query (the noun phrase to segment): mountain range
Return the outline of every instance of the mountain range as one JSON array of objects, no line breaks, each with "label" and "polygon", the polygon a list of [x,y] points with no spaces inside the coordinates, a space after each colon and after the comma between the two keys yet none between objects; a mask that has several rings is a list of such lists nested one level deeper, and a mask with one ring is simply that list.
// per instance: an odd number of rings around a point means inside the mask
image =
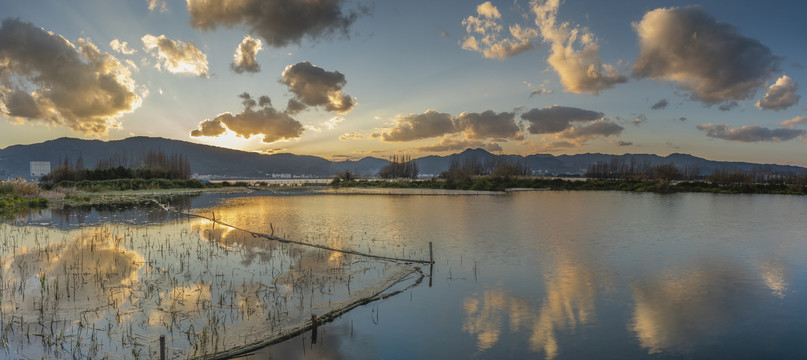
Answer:
[{"label": "mountain range", "polygon": [[[66,158],[74,162],[81,157],[86,167],[93,168],[99,160],[106,159],[115,154],[134,156],[152,151],[161,151],[169,155],[177,153],[188,157],[192,172],[203,177],[242,179],[263,179],[281,176],[316,177],[331,177],[335,174],[347,170],[363,176],[373,176],[390,161],[369,156],[358,160],[332,161],[316,156],[288,154],[262,154],[156,137],[133,137],[121,140],[108,141],[61,138],[30,145],[14,145],[0,150],[0,178],[30,177],[30,161],[47,161],[53,168]],[[634,154],[614,155],[594,153],[555,156],[550,154],[518,155],[496,155],[482,149],[467,149],[461,153],[444,156],[431,155],[415,159],[422,176],[434,176],[446,170],[453,158],[459,160],[474,159],[482,163],[494,159],[520,163],[531,169],[534,174],[549,175],[583,175],[590,164],[617,159],[627,163],[631,161],[641,164],[655,165],[673,163],[679,167],[697,167],[705,176],[718,169],[747,170],[762,168],[777,172],[790,172],[807,175],[807,168],[787,165],[713,161],[686,154],[675,153],[667,156],[648,154]]]}]

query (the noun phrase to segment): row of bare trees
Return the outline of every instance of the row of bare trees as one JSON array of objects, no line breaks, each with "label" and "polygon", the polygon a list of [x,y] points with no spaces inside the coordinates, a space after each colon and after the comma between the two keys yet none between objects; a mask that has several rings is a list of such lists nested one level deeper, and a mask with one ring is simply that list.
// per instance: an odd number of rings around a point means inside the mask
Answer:
[{"label": "row of bare trees", "polygon": [[717,169],[706,175],[702,174],[700,168],[696,166],[687,166],[679,167],[672,163],[656,165],[651,165],[649,161],[638,162],[633,159],[626,161],[614,157],[611,161],[603,161],[591,164],[586,173],[586,177],[600,179],[631,180],[655,181],[660,180],[664,181],[683,180],[689,181],[704,180],[714,184],[733,185],[742,184],[746,185],[757,184],[777,184],[801,186],[807,185],[807,175],[793,172],[778,172],[764,166],[756,167],[750,170],[743,170],[728,168]]},{"label": "row of bare trees", "polygon": [[614,158],[610,161],[603,161],[594,163],[589,166],[585,175],[588,178],[626,180],[662,180],[666,181],[679,180],[695,180],[702,179],[700,172],[700,168],[696,166],[686,166],[679,168],[673,163],[657,165],[653,165],[648,161],[637,161],[632,158],[628,161],[618,158]]},{"label": "row of bare trees", "polygon": [[390,163],[379,170],[378,176],[385,179],[400,179],[407,178],[412,179],[417,178],[419,171],[417,164],[407,155],[397,156],[399,155],[393,155],[390,159]]}]

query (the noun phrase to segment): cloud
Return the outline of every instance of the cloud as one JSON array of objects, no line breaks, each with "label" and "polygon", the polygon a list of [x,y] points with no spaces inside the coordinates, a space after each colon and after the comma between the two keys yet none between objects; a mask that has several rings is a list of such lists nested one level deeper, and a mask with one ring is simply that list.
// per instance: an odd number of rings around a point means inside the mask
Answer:
[{"label": "cloud", "polygon": [[667,107],[668,103],[669,102],[665,99],[662,99],[658,101],[658,102],[651,106],[651,109],[655,110],[664,109]]},{"label": "cloud", "polygon": [[260,65],[256,61],[256,54],[262,50],[262,43],[260,39],[256,39],[248,35],[246,35],[235,51],[233,63],[231,65],[231,69],[235,72],[239,74],[246,72],[255,73],[260,72]]},{"label": "cloud", "polygon": [[599,137],[604,137],[621,134],[624,129],[623,127],[619,125],[604,119],[601,119],[584,126],[573,126],[560,133],[560,137],[574,140],[580,143]]},{"label": "cloud", "polygon": [[639,38],[640,53],[637,57],[633,69],[633,77],[674,82],[678,87],[690,93],[690,98],[710,105],[731,100],[742,100],[752,97],[756,90],[763,88],[779,67],[780,58],[772,54],[769,49],[758,41],[742,36],[734,26],[719,22],[696,5],[682,8],[660,8],[646,13],[641,21],[632,25]]},{"label": "cloud", "polygon": [[366,136],[355,131],[351,131],[353,132],[346,133],[340,136],[339,139],[344,141],[351,140],[355,140],[362,139],[366,138]]},{"label": "cloud", "polygon": [[196,29],[211,30],[221,26],[229,28],[243,24],[249,31],[262,37],[270,47],[284,47],[291,43],[300,44],[304,37],[315,39],[326,37],[336,33],[347,35],[350,27],[360,15],[367,13],[367,9],[358,9],[344,12],[342,8],[343,0],[221,0],[217,1],[203,0],[187,0],[187,8],[190,14],[191,24]]},{"label": "cloud", "polygon": [[[256,101],[247,92],[239,95],[243,100],[244,110],[237,114],[224,113],[213,119],[206,120],[200,123],[200,128],[190,132],[191,137],[212,136],[219,136],[225,132],[225,128],[233,132],[238,136],[247,139],[255,135],[262,135],[264,144],[279,141],[300,138],[304,128],[302,124],[284,112],[280,112],[273,108],[268,97],[262,96]],[[256,105],[259,109],[255,110]]]},{"label": "cloud", "polygon": [[784,75],[768,88],[763,98],[756,103],[756,106],[761,109],[778,110],[783,110],[798,103],[801,97],[796,93],[798,87],[796,82],[786,75]]},{"label": "cloud", "polygon": [[321,125],[326,128],[330,130],[332,130],[336,128],[339,124],[345,121],[345,118],[340,116],[335,116],[322,123]]},{"label": "cloud", "polygon": [[125,41],[121,41],[117,39],[113,39],[109,44],[111,48],[117,52],[125,55],[129,55],[134,54],[137,50],[128,48],[128,43]]},{"label": "cloud", "polygon": [[150,11],[154,11],[155,9],[159,9],[159,12],[164,13],[168,11],[167,7],[166,2],[165,0],[147,0],[148,4],[148,8]]},{"label": "cloud", "polygon": [[785,128],[792,129],[797,125],[807,123],[807,116],[798,116],[791,119],[780,122],[780,125],[784,127]]},{"label": "cloud", "polygon": [[631,121],[634,126],[639,126],[644,123],[647,122],[647,116],[643,114],[639,114]]},{"label": "cloud", "polygon": [[422,114],[413,114],[401,115],[395,118],[395,126],[387,131],[382,132],[381,137],[383,141],[394,142],[398,142],[411,141],[434,137],[437,137],[456,132],[452,116],[446,113],[440,113],[435,110],[428,110]]},{"label": "cloud", "polygon": [[494,142],[486,143],[481,141],[458,138],[445,137],[438,143],[417,148],[417,151],[424,152],[436,152],[461,151],[470,148],[481,148],[493,152],[498,152],[503,150],[501,146]]},{"label": "cloud", "polygon": [[550,89],[540,88],[542,89],[536,89],[532,91],[531,90],[530,97],[531,98],[536,95],[544,95],[551,94],[554,92]]},{"label": "cloud", "polygon": [[220,135],[227,131],[227,129],[224,124],[217,118],[212,120],[206,120],[200,123],[199,128],[191,131],[190,135],[194,137],[215,137]]},{"label": "cloud", "polygon": [[509,33],[502,38],[503,27],[499,22],[501,15],[498,9],[488,1],[477,6],[477,16],[470,16],[462,20],[462,25],[466,27],[466,34],[460,44],[463,50],[481,52],[485,58],[500,59],[505,59],[532,49],[534,45],[531,40],[539,35],[537,29],[526,27],[516,24],[508,27]]},{"label": "cloud", "polygon": [[[131,70],[110,54],[102,53],[88,39],[77,39],[78,48],[61,36],[37,27],[31,23],[9,18],[2,21],[0,28],[0,115],[19,121],[38,120],[50,125],[63,126],[81,133],[100,135],[106,134],[108,129],[119,127],[117,119],[139,107],[143,99],[135,93],[135,83],[131,76]],[[27,88],[35,88],[30,93]]]},{"label": "cloud", "polygon": [[288,106],[299,111],[301,103],[308,106],[324,106],[327,111],[343,114],[349,112],[357,104],[355,99],[343,93],[342,89],[346,83],[345,75],[337,71],[330,72],[304,61],[296,64],[287,66],[281,76],[281,83],[287,85],[290,91],[295,95],[295,99],[298,103]]},{"label": "cloud", "polygon": [[807,134],[807,130],[802,130],[787,128],[770,129],[756,125],[752,126],[745,126],[733,129],[726,125],[721,124],[715,125],[709,123],[702,125],[697,125],[697,129],[705,132],[708,137],[723,139],[728,141],[745,142],[778,142],[791,140],[797,137],[803,136]]},{"label": "cloud", "polygon": [[[550,55],[547,61],[557,73],[566,92],[597,94],[601,91],[613,87],[617,84],[627,82],[627,78],[611,65],[603,64],[599,55],[599,46],[595,35],[586,28],[582,28],[567,22],[558,23],[557,15],[561,0],[549,0],[545,1],[534,0],[531,4],[531,9],[536,17],[535,22],[539,29],[544,42],[550,44]],[[575,48],[578,43],[581,49]]]},{"label": "cloud", "polygon": [[157,50],[152,54],[160,63],[157,68],[163,68],[172,73],[182,73],[193,74],[202,77],[208,77],[208,65],[206,55],[191,42],[186,44],[181,41],[175,41],[168,38],[164,35],[154,36],[150,34],[146,34],[141,39],[147,51]]},{"label": "cloud", "polygon": [[535,108],[521,115],[521,118],[531,123],[527,130],[532,134],[544,134],[561,132],[570,127],[572,122],[586,122],[600,119],[605,115],[602,113],[578,108],[554,105],[541,109]]},{"label": "cloud", "polygon": [[738,105],[740,104],[735,101],[729,101],[722,104],[718,107],[720,111],[729,111],[734,108],[740,106]]},{"label": "cloud", "polygon": [[454,122],[457,130],[464,131],[467,137],[471,139],[478,139],[490,138],[522,140],[524,136],[520,128],[515,122],[515,112],[508,112],[496,113],[490,110],[480,113],[476,113],[464,112],[457,117]]},{"label": "cloud", "polygon": [[631,142],[619,140],[620,141],[612,141],[611,143],[616,146],[621,147],[629,146],[633,146],[633,142]]}]

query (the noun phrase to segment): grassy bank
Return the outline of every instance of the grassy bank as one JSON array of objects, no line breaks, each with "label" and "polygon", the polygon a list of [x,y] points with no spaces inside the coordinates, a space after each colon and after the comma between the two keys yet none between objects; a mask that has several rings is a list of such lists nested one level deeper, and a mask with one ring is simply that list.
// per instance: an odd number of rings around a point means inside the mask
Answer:
[{"label": "grassy bank", "polygon": [[44,208],[48,206],[48,200],[40,196],[41,190],[36,184],[32,184],[22,180],[14,180],[0,183],[0,216],[5,217],[12,215],[29,208]]},{"label": "grassy bank", "polygon": [[455,182],[439,179],[432,179],[420,181],[377,181],[359,180],[343,181],[334,186],[345,187],[413,188],[449,189],[485,191],[502,191],[513,188],[523,188],[557,190],[609,190],[639,192],[671,193],[680,192],[770,194],[789,194],[802,195],[807,194],[807,186],[791,186],[784,184],[720,184],[701,181],[684,182],[592,179],[586,180],[570,180],[554,178],[540,178],[518,177],[509,178],[488,176],[479,176],[460,182]]}]

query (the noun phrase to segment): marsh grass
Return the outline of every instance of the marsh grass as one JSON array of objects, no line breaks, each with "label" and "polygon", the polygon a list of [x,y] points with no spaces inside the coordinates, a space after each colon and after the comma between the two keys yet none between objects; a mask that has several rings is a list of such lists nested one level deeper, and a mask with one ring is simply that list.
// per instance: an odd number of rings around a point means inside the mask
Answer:
[{"label": "marsh grass", "polygon": [[[206,220],[185,218],[156,225],[106,224],[67,231],[43,227],[0,225],[0,353],[9,358],[64,358],[149,359],[159,357],[159,335],[165,335],[169,359],[208,358],[233,348],[242,347],[286,334],[305,325],[311,314],[321,314],[342,308],[393,284],[413,270],[407,265],[378,261],[259,239],[243,231],[225,227]],[[331,241],[344,243],[346,239]]]}]

